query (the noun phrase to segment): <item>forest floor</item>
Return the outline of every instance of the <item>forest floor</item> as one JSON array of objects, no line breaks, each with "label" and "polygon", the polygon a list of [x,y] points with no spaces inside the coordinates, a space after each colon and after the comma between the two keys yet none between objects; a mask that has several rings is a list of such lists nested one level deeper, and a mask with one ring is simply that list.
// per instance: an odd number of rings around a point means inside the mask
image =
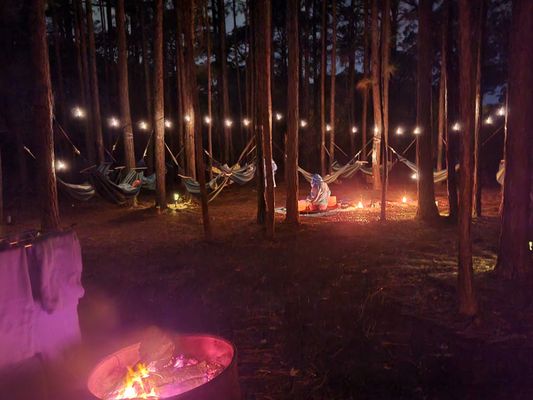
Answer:
[{"label": "forest floor", "polygon": [[[331,185],[338,198],[355,202],[362,200],[366,207],[323,216],[304,217],[296,230],[283,224],[283,215],[276,214],[276,239],[268,242],[255,221],[256,193],[251,186],[229,188],[210,205],[214,238],[210,243],[203,241],[199,209],[195,206],[158,215],[149,196],[142,196],[137,208],[120,208],[96,199],[83,204],[62,200],[62,221],[65,226],[73,225],[81,241],[84,265],[83,282],[86,292],[78,307],[84,343],[71,359],[68,374],[81,388],[89,369],[100,357],[130,342],[145,328],[152,325],[179,332],[210,332],[234,342],[238,352],[240,382],[244,399],[494,399],[533,398],[533,318],[530,289],[510,287],[493,272],[498,247],[499,221],[497,214],[500,195],[496,188],[484,191],[485,216],[474,220],[473,237],[475,284],[480,306],[480,316],[473,320],[458,316],[456,294],[457,264],[456,227],[444,219],[429,226],[416,220],[415,185],[389,190],[388,222],[379,223],[379,207],[370,207],[372,193],[355,184]],[[14,210],[15,225],[7,230],[21,230],[37,226],[37,221]],[[444,187],[439,186],[437,197],[441,214],[447,214],[447,204]],[[284,187],[277,188],[277,206],[284,206]],[[308,189],[304,181],[300,192],[303,199]],[[404,194],[411,199],[406,205],[400,201]],[[74,398],[84,398],[81,391]]]}]

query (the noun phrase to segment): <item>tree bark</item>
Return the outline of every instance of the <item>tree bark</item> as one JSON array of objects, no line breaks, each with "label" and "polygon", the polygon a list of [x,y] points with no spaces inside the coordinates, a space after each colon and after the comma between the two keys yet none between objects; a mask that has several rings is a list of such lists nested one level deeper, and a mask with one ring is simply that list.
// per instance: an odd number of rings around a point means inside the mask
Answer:
[{"label": "tree bark", "polygon": [[135,168],[136,163],[135,160],[134,150],[133,129],[131,117],[129,95],[128,72],[128,50],[126,40],[126,26],[125,28],[126,19],[124,5],[124,0],[117,0],[116,18],[118,45],[118,89],[120,109],[120,122],[122,126],[124,146],[124,155],[126,168],[129,170]]},{"label": "tree bark", "polygon": [[289,224],[299,224],[298,197],[298,138],[299,116],[299,103],[298,99],[299,87],[299,71],[298,24],[299,0],[289,0],[287,4],[287,24],[288,46],[288,76],[287,111],[287,137],[286,150],[287,154],[286,167],[287,190],[286,207],[287,211],[286,220]]},{"label": "tree bark", "polygon": [[444,143],[444,138],[447,137],[447,63],[448,29],[449,9],[448,0],[443,0],[442,9],[441,36],[440,67],[439,92],[438,115],[438,128],[437,151],[437,170],[442,170],[444,167],[443,157]]},{"label": "tree bark", "polygon": [[378,26],[378,0],[372,0],[371,15],[371,60],[372,82],[372,92],[374,115],[374,128],[373,133],[372,156],[373,188],[376,192],[381,189],[381,174],[380,170],[381,156],[381,138],[383,129],[382,124],[381,102],[380,85],[381,78],[380,53],[380,42]]},{"label": "tree bark", "polygon": [[207,58],[206,62],[207,66],[207,106],[208,110],[207,114],[211,121],[207,124],[208,144],[208,150],[210,157],[208,162],[209,176],[211,180],[213,175],[212,170],[213,144],[212,137],[212,122],[213,124],[212,115],[212,76],[211,63],[212,55],[211,32],[211,20],[209,14],[209,8],[208,1],[206,1],[205,8],[206,39],[207,53]]},{"label": "tree bark", "polygon": [[52,118],[53,114],[52,105],[52,95],[49,65],[48,47],[46,37],[45,10],[45,0],[30,0],[30,11],[28,28],[30,32],[31,60],[31,68],[33,72],[33,86],[32,123],[36,138],[35,154],[38,165],[38,186],[40,195],[41,217],[41,227],[43,231],[58,230],[60,226],[55,169],[54,148]]},{"label": "tree bark", "polygon": [[103,138],[102,123],[98,82],[98,75],[96,57],[93,16],[92,9],[92,0],[86,0],[86,11],[88,35],[89,51],[90,82],[92,111],[92,124],[96,142],[97,158],[98,163],[103,163],[105,159]]},{"label": "tree bark", "polygon": [[224,161],[230,163],[233,152],[233,147],[231,127],[228,126],[223,122],[230,117],[229,101],[228,82],[226,43],[225,5],[225,0],[217,0],[217,4],[219,29],[218,55],[219,57],[219,80],[220,84],[219,89],[219,95],[221,107],[221,114],[223,127],[224,143]]},{"label": "tree bark", "polygon": [[531,128],[533,124],[533,94],[531,90],[533,83],[531,42],[533,38],[533,2],[526,0],[517,0],[513,2],[512,23],[513,28],[510,35],[509,96],[508,131],[506,136],[505,153],[505,180],[503,196],[503,207],[499,253],[496,269],[503,277],[519,282],[530,281],[532,276],[533,266],[533,260],[529,242],[533,237],[533,228],[531,210],[532,193],[533,143]]},{"label": "tree bark", "polygon": [[243,117],[243,109],[241,88],[240,67],[240,54],[239,47],[237,39],[237,19],[236,0],[232,0],[232,6],[233,22],[234,26],[233,33],[234,44],[235,60],[236,78],[237,86],[237,95],[239,110],[239,114],[238,118],[239,122],[238,124],[242,141],[242,145],[245,146],[246,144],[246,140],[244,136],[243,126],[241,122]]},{"label": "tree bark", "polygon": [[153,110],[153,104],[154,102],[151,82],[152,76],[150,73],[150,68],[148,56],[148,42],[146,33],[145,14],[145,10],[139,5],[139,16],[141,27],[141,36],[142,56],[144,76],[145,89],[146,99],[146,112],[150,119],[154,115]]},{"label": "tree bark", "polygon": [[[363,103],[362,107],[361,130],[362,139],[361,150],[362,148],[361,157],[362,162],[367,160],[367,152],[366,148],[367,138],[368,106],[369,89],[365,83],[363,90]],[[364,22],[363,44],[364,48],[363,53],[363,70],[365,79],[370,79],[369,47],[368,26],[368,4],[369,0],[364,0],[363,16]]]},{"label": "tree bark", "polygon": [[[255,35],[254,35],[256,70],[256,126],[259,131],[262,140],[257,143],[257,147],[262,147],[262,156],[258,158],[257,164],[264,168],[264,175],[266,183],[263,195],[265,199],[265,229],[267,238],[273,238],[274,234],[274,195],[272,161],[272,115],[271,92],[271,8],[270,1],[266,0],[254,0],[254,11]],[[257,179],[262,179],[261,175]]]},{"label": "tree bark", "polygon": [[156,203],[162,209],[166,209],[165,162],[165,139],[164,110],[164,87],[163,64],[163,15],[164,9],[163,0],[156,0],[155,6],[154,37],[154,112],[153,116],[154,132],[155,158],[156,188]]},{"label": "tree bark", "polygon": [[477,313],[478,307],[473,282],[472,250],[471,235],[473,167],[473,139],[475,106],[474,95],[475,73],[475,58],[473,45],[475,34],[473,11],[479,4],[479,0],[459,0],[459,76],[460,80],[459,95],[460,119],[462,123],[459,190],[459,208],[458,221],[459,225],[458,282],[459,313],[472,316]]},{"label": "tree bark", "polygon": [[348,70],[349,108],[349,119],[350,125],[349,129],[350,147],[350,156],[352,157],[356,154],[355,143],[355,132],[352,131],[352,127],[355,126],[356,121],[355,98],[355,54],[357,49],[356,44],[356,29],[357,29],[355,21],[355,0],[351,0],[349,11],[349,23],[348,27],[349,31],[349,36],[351,43],[348,60]]},{"label": "tree bark", "polygon": [[431,98],[432,86],[431,82],[432,66],[431,29],[432,0],[420,0],[419,5],[418,61],[417,72],[417,126],[421,131],[417,138],[418,188],[418,202],[417,217],[422,220],[427,221],[436,219],[439,215],[435,202],[433,168],[431,137],[432,133],[431,128]]},{"label": "tree bark", "polygon": [[56,118],[64,125],[66,121],[65,104],[65,93],[63,79],[63,69],[61,55],[61,37],[56,7],[51,7],[54,30],[53,39],[54,37],[54,49],[56,73],[57,89],[56,93],[54,95],[54,105]]},{"label": "tree bark", "polygon": [[321,131],[320,142],[320,155],[321,173],[324,177],[327,171],[326,160],[326,117],[325,98],[326,94],[325,92],[326,78],[327,62],[326,55],[327,47],[326,43],[327,31],[327,1],[322,1],[322,18],[321,41],[320,85],[320,127]]},{"label": "tree bark", "polygon": [[473,192],[474,198],[473,202],[474,208],[474,216],[482,217],[482,204],[481,157],[482,159],[481,145],[482,111],[481,71],[483,52],[484,30],[484,22],[486,18],[487,7],[484,0],[480,3],[481,8],[478,12],[477,29],[476,36],[477,40],[476,57],[476,69],[475,92],[475,120],[474,143],[474,169]]},{"label": "tree bark", "polygon": [[336,15],[337,1],[333,0],[332,3],[332,40],[331,63],[330,95],[330,125],[331,129],[330,132],[329,155],[329,173],[333,172],[333,163],[335,160],[335,93],[336,71],[336,53],[337,31],[337,19]]},{"label": "tree bark", "polygon": [[388,183],[388,148],[389,126],[389,105],[390,59],[390,44],[391,32],[390,9],[390,0],[384,0],[382,6],[382,44],[381,48],[382,56],[381,68],[382,92],[383,144],[382,148],[383,166],[382,174],[383,174],[382,184],[381,209],[381,217],[382,222],[386,220],[386,203]]},{"label": "tree bark", "polygon": [[184,87],[185,83],[185,67],[183,41],[183,35],[181,9],[179,0],[175,0],[176,20],[176,75],[177,109],[179,120],[177,125],[178,127],[178,146],[180,151],[179,160],[181,166],[185,168],[185,172],[190,175],[194,175],[194,170],[191,174],[191,172],[186,164],[186,159],[185,151],[183,151],[185,144],[185,128],[187,123],[184,118],[186,114],[185,111],[185,91]]}]

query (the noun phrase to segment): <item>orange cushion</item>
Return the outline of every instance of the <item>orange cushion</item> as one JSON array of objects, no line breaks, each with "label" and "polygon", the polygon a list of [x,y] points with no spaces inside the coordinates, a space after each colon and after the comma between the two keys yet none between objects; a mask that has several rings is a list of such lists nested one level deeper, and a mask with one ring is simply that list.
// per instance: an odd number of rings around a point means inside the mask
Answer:
[{"label": "orange cushion", "polygon": [[337,204],[337,200],[336,196],[330,196],[328,200],[328,208],[333,207],[335,207]]},{"label": "orange cushion", "polygon": [[305,200],[299,200],[298,203],[298,211],[301,212],[306,210],[308,205],[308,202]]}]

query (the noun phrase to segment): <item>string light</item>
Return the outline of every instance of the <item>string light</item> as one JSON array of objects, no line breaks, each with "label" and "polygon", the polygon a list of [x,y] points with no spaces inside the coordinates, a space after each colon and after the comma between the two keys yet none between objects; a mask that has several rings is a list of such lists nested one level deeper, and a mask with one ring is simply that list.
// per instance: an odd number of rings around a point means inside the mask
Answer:
[{"label": "string light", "polygon": [[418,180],[418,175],[417,173],[413,173],[411,176],[411,179],[416,180]]},{"label": "string light", "polygon": [[498,109],[497,114],[499,116],[505,116],[506,112],[506,111],[505,107],[502,107]]},{"label": "string light", "polygon": [[148,126],[147,122],[143,121],[140,121],[138,125],[141,130],[147,130],[148,128]]},{"label": "string light", "polygon": [[72,112],[74,117],[77,118],[84,118],[85,116],[85,111],[81,108],[78,106],[77,106],[73,108]]},{"label": "string light", "polygon": [[374,134],[377,135],[380,131],[380,129],[376,126],[375,125],[373,132],[374,130]]},{"label": "string light", "polygon": [[461,127],[461,125],[457,122],[452,126],[452,130],[458,132],[456,131],[460,131]]},{"label": "string light", "polygon": [[402,127],[398,127],[396,130],[396,135],[403,135],[404,133],[404,129]]},{"label": "string light", "polygon": [[351,130],[351,132],[355,134],[356,132],[357,134],[357,127],[355,126],[353,126]]},{"label": "string light", "polygon": [[224,123],[227,128],[228,126],[228,128],[232,126],[233,125],[233,121],[230,119],[225,119]]},{"label": "string light", "polygon": [[300,127],[305,128],[308,124],[306,120],[301,120],[300,123]]},{"label": "string light", "polygon": [[109,118],[109,125],[112,127],[119,127],[120,123],[118,119],[116,117],[113,117]]},{"label": "string light", "polygon": [[164,124],[166,128],[171,128],[173,124],[172,123],[170,120],[165,119]]},{"label": "string light", "polygon": [[184,117],[184,121],[188,123],[191,122],[192,119],[190,115],[186,114]]},{"label": "string light", "polygon": [[275,116],[276,120],[279,121],[283,119],[283,115],[280,113],[276,113]]},{"label": "string light", "polygon": [[329,124],[326,124],[326,131],[329,131],[327,132],[331,131],[332,128],[331,127]]},{"label": "string light", "polygon": [[204,118],[204,120],[205,124],[210,125],[212,121],[211,117],[207,115]]},{"label": "string light", "polygon": [[57,171],[67,170],[67,165],[61,160],[57,160],[55,164],[55,167]]},{"label": "string light", "polygon": [[244,126],[247,127],[249,126],[251,122],[248,118],[244,118],[243,121],[242,120]]},{"label": "string light", "polygon": [[485,124],[490,125],[494,124],[493,123],[493,118],[490,116],[485,119]]},{"label": "string light", "polygon": [[417,128],[416,126],[413,132],[416,135],[420,135],[421,133],[421,128],[417,126]]}]

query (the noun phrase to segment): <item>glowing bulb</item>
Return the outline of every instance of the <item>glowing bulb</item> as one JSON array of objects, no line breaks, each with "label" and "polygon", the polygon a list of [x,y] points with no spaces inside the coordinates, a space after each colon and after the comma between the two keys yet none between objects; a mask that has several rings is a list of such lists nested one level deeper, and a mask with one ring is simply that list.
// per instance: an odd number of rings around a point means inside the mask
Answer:
[{"label": "glowing bulb", "polygon": [[230,119],[226,119],[224,122],[225,126],[227,127],[231,127],[233,125],[233,121]]},{"label": "glowing bulb", "polygon": [[73,108],[72,112],[75,118],[84,118],[85,116],[85,111],[81,108],[77,106]]},{"label": "glowing bulb", "polygon": [[421,134],[421,128],[417,126],[417,128],[416,126],[413,132],[416,136],[417,135]]},{"label": "glowing bulb", "polygon": [[499,116],[505,116],[506,112],[506,111],[505,107],[502,107],[498,109],[497,114]]},{"label": "glowing bulb", "polygon": [[485,119],[485,124],[489,125],[493,124],[493,118],[490,116]]},{"label": "glowing bulb", "polygon": [[244,118],[242,122],[243,122],[243,125],[247,127],[249,126],[251,122],[248,118]]},{"label": "glowing bulb", "polygon": [[326,125],[326,131],[329,131],[327,132],[331,131],[332,127],[331,129],[331,125],[327,124]]},{"label": "glowing bulb", "polygon": [[180,198],[180,194],[178,193],[174,193],[173,196],[175,202],[178,202]]},{"label": "glowing bulb", "polygon": [[212,121],[211,117],[209,116],[205,116],[204,119],[205,124],[210,125]]},{"label": "glowing bulb", "polygon": [[398,127],[396,131],[396,135],[403,135],[404,133],[404,129],[402,127]]},{"label": "glowing bulb", "polygon": [[461,127],[459,123],[457,122],[452,126],[452,130],[458,132],[456,131],[460,131]]},{"label": "glowing bulb", "polygon": [[305,127],[306,127],[308,123],[307,122],[306,120],[301,120],[300,123],[300,127],[304,128]]},{"label": "glowing bulb", "polygon": [[411,175],[411,179],[416,180],[418,179],[418,174],[416,173],[414,173]]},{"label": "glowing bulb", "polygon": [[55,164],[55,167],[57,171],[59,171],[66,170],[67,168],[66,164],[61,160],[57,160]]},{"label": "glowing bulb", "polygon": [[280,113],[276,113],[275,116],[276,120],[279,121],[283,119],[283,115]]},{"label": "glowing bulb", "polygon": [[188,123],[191,122],[191,118],[192,119],[190,115],[186,114],[184,117],[184,121]]},{"label": "glowing bulb", "polygon": [[171,128],[172,126],[172,122],[169,120],[165,119],[164,124],[166,128]]},{"label": "glowing bulb", "polygon": [[120,122],[119,121],[116,117],[111,117],[109,120],[109,125],[112,127],[119,127]]},{"label": "glowing bulb", "polygon": [[365,208],[364,207],[363,202],[361,201],[359,201],[356,207],[356,208],[361,209]]},{"label": "glowing bulb", "polygon": [[357,127],[355,126],[353,126],[351,130],[352,133],[357,133]]},{"label": "glowing bulb", "polygon": [[140,121],[138,125],[141,130],[147,130],[148,128],[148,126],[147,122],[143,121]]},{"label": "glowing bulb", "polygon": [[379,133],[380,129],[376,126],[375,125],[373,132],[374,130],[374,134],[377,135]]},{"label": "glowing bulb", "polygon": [[405,203],[403,204],[407,203],[407,198],[408,197],[404,196],[402,198],[402,203]]}]

